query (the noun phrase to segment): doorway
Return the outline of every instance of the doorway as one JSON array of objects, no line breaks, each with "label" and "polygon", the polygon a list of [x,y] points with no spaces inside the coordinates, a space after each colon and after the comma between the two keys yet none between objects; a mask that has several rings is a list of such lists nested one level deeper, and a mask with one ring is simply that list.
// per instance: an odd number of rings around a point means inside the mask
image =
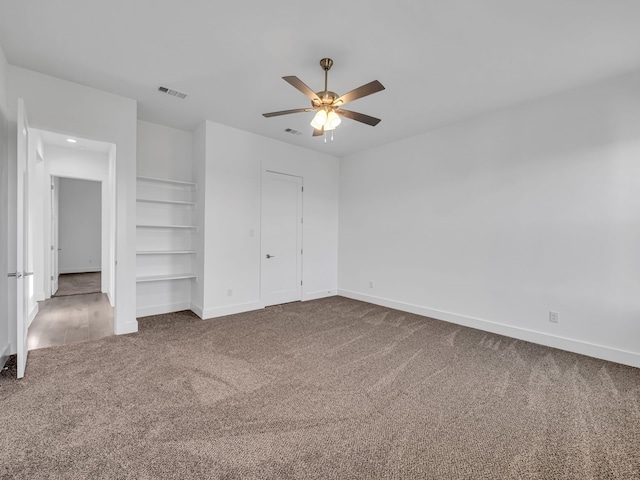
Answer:
[{"label": "doorway", "polygon": [[[29,349],[66,344],[102,337],[114,333],[115,277],[115,183],[113,145],[32,128],[35,140],[33,148],[38,151],[42,173],[35,187],[40,193],[41,210],[36,212],[33,223],[36,236],[33,247],[36,254],[35,275],[42,294],[38,296],[38,312],[29,328],[28,335]],[[64,276],[82,276],[85,272],[98,277],[98,281],[90,285],[75,282],[65,287]]]},{"label": "doorway", "polygon": [[54,187],[52,191],[53,200],[51,210],[52,226],[52,260],[53,276],[51,294],[56,297],[95,293],[100,293],[102,289],[101,283],[102,263],[101,258],[102,238],[101,217],[102,213],[101,182],[89,180],[54,177],[52,183]]},{"label": "doorway", "polygon": [[267,306],[302,300],[302,224],[303,178],[277,172],[265,171],[262,178],[261,217],[261,301]]}]

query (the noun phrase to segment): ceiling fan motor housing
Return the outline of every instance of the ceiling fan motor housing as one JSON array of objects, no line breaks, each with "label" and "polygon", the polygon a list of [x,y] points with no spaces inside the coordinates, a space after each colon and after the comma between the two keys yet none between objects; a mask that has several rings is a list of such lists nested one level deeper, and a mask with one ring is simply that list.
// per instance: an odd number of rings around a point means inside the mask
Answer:
[{"label": "ceiling fan motor housing", "polygon": [[325,90],[325,91],[316,92],[317,96],[321,99],[321,103],[319,103],[315,100],[311,102],[313,107],[318,107],[323,106],[327,107],[331,105],[339,96],[339,95],[334,92],[329,91]]}]

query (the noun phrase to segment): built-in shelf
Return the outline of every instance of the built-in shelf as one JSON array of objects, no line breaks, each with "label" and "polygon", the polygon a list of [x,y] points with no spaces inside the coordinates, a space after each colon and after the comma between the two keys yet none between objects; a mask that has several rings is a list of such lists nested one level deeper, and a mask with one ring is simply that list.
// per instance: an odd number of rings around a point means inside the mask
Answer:
[{"label": "built-in shelf", "polygon": [[136,226],[138,228],[161,229],[178,229],[189,230],[187,229],[196,230],[196,232],[198,228],[197,226],[187,225],[162,225],[144,224],[140,224]]},{"label": "built-in shelf", "polygon": [[[181,310],[190,304],[192,282],[199,282],[195,273],[197,254],[195,248],[199,227],[192,224],[197,222],[197,184],[193,182],[137,175],[136,217],[137,237],[136,261],[138,292],[136,296],[137,310],[141,312],[163,312]],[[167,296],[167,288],[171,291],[171,295]]]},{"label": "built-in shelf", "polygon": [[197,279],[197,275],[190,273],[183,274],[169,274],[163,275],[141,276],[137,277],[136,280],[137,283],[153,282],[166,281],[178,280],[183,279]]},{"label": "built-in shelf", "polygon": [[136,254],[139,255],[169,255],[192,254],[196,254],[196,250],[159,250],[155,251],[137,251]]},{"label": "built-in shelf", "polygon": [[169,179],[158,178],[143,176],[136,176],[137,180],[142,181],[161,183],[188,186],[195,190],[197,188],[197,184],[193,182],[189,182]]},{"label": "built-in shelf", "polygon": [[195,206],[196,202],[187,201],[183,201],[163,199],[138,198],[136,202],[152,203],[167,204],[178,205],[191,206]]}]

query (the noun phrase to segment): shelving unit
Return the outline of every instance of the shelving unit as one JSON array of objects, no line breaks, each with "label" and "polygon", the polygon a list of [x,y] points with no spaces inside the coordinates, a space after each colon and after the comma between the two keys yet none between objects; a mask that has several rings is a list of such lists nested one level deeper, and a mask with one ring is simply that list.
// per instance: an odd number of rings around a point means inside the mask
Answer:
[{"label": "shelving unit", "polygon": [[138,227],[137,228],[160,229],[192,229],[197,231],[198,227],[197,226],[189,225],[174,225],[152,224],[140,224],[136,226]]},{"label": "shelving unit", "polygon": [[177,274],[155,275],[143,276],[137,277],[137,283],[152,282],[165,281],[187,279],[193,279],[198,278],[194,274],[189,273]]},{"label": "shelving unit", "polygon": [[156,203],[173,204],[177,205],[196,206],[196,202],[192,202],[172,200],[158,199],[143,198],[139,198],[138,197],[137,202],[146,203]]},{"label": "shelving unit", "polygon": [[198,280],[195,270],[196,252],[194,248],[194,239],[198,232],[194,212],[198,208],[194,193],[197,189],[197,183],[165,178],[137,176],[137,200],[136,204],[137,224],[137,295],[137,307],[138,315],[147,315],[182,310],[189,302],[191,294],[191,283]]},{"label": "shelving unit", "polygon": [[196,191],[197,188],[197,184],[193,182],[181,181],[172,179],[160,178],[144,176],[137,176],[136,178],[138,182],[142,182],[159,183],[177,185],[181,185],[189,187]]},{"label": "shelving unit", "polygon": [[136,255],[167,255],[188,254],[196,254],[196,250],[148,250],[150,251],[139,250]]}]

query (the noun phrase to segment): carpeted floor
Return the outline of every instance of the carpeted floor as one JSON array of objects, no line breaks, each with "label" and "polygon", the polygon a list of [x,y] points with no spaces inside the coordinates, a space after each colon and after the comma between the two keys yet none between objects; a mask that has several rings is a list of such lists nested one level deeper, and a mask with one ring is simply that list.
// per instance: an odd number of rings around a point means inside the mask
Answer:
[{"label": "carpeted floor", "polygon": [[58,291],[52,296],[56,297],[96,293],[101,293],[101,272],[88,272],[86,273],[60,274],[58,278]]},{"label": "carpeted floor", "polygon": [[13,380],[11,371],[0,374],[0,478],[227,479],[631,479],[640,478],[640,370],[626,367],[339,297],[335,297],[204,321],[187,312],[140,319],[140,333],[30,352],[26,379]]}]

